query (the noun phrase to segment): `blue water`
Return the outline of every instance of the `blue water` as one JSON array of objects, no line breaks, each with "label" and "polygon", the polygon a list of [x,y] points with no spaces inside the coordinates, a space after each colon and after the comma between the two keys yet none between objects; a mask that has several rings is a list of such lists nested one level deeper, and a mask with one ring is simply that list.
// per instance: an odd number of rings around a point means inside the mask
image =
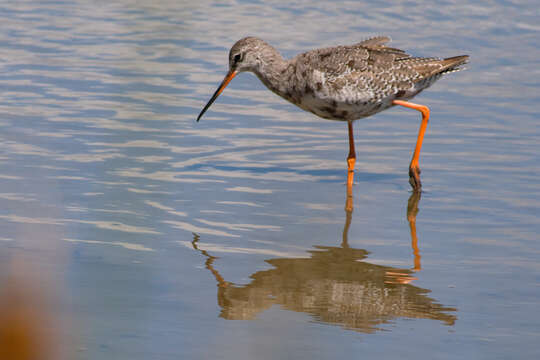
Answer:
[{"label": "blue water", "polygon": [[[540,40],[539,11],[535,3],[503,1],[468,4],[461,1],[344,3],[305,1],[291,3],[246,1],[226,2],[122,1],[106,3],[28,1],[1,4],[0,59],[0,230],[1,290],[12,279],[44,297],[55,349],[70,359],[315,359],[338,358],[477,359],[538,358],[540,334],[540,167],[539,148]],[[374,35],[391,35],[392,45],[419,56],[471,55],[467,70],[446,76],[414,100],[432,109],[420,161],[424,191],[420,199],[411,196],[407,169],[421,119],[416,111],[397,107],[355,123],[357,159],[352,211],[346,212],[347,125],[314,117],[270,93],[251,73],[237,76],[198,124],[194,120],[227,72],[228,50],[235,41],[249,34],[266,40],[288,57],[313,48],[353,43]]]}]

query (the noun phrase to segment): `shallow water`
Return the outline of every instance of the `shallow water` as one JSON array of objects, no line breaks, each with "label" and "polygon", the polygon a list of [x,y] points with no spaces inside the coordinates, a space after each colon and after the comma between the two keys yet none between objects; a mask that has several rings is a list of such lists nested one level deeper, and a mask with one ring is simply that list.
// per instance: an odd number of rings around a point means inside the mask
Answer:
[{"label": "shallow water", "polygon": [[[94,2],[19,2],[2,4],[1,49],[0,152],[0,258],[5,279],[13,271],[49,295],[52,319],[63,319],[58,336],[72,359],[247,359],[392,357],[436,359],[475,358],[479,359],[538,358],[540,285],[540,176],[538,108],[540,90],[538,10],[535,3],[504,1],[471,5],[464,2],[341,4],[320,1],[282,2],[197,2],[155,1],[150,5],[127,1],[95,4]],[[198,124],[194,120],[225,74],[229,47],[242,36],[253,35],[265,39],[289,57],[312,48],[351,43],[378,34],[391,35],[394,45],[418,56],[471,55],[467,71],[450,74],[414,100],[430,107],[431,117],[420,158],[424,191],[420,199],[410,193],[407,169],[420,121],[418,112],[398,107],[355,123],[357,159],[352,211],[346,211],[346,124],[318,119],[272,94],[251,74],[238,75]]]}]

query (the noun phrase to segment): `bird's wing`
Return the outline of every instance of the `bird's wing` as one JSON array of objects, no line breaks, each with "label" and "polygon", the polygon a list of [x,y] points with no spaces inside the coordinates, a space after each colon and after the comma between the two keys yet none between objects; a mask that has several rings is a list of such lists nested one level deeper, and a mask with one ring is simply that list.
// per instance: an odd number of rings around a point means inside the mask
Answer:
[{"label": "bird's wing", "polygon": [[[411,56],[398,49],[376,46],[357,46],[353,45],[317,50],[308,53],[306,59],[310,64],[306,67],[313,70],[313,75],[318,77],[311,82],[315,86],[314,90],[320,98],[329,98],[344,102],[373,101],[382,98],[398,91],[402,88],[408,88],[412,86],[414,76],[417,76],[417,71],[406,69],[404,61]],[[317,86],[319,80],[323,86]]]},{"label": "bird's wing", "polygon": [[355,47],[361,47],[370,50],[396,54],[399,55],[399,58],[406,58],[411,56],[401,49],[386,46],[385,44],[391,41],[391,38],[387,36],[377,36],[375,37],[369,38],[358,43],[352,46]]},{"label": "bird's wing", "polygon": [[354,45],[367,46],[383,45],[386,43],[391,41],[391,38],[387,36],[376,36],[364,40]]}]

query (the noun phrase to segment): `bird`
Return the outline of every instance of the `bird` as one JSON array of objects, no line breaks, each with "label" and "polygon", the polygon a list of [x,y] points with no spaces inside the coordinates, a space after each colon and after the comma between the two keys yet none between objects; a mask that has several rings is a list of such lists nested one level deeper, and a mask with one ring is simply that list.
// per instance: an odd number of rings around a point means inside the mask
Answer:
[{"label": "bird", "polygon": [[409,167],[409,181],[414,191],[421,191],[422,185],[420,178],[419,156],[430,115],[429,107],[408,101],[439,79],[445,74],[462,70],[469,59],[468,55],[455,56],[446,58],[432,57],[414,57],[400,49],[387,46],[391,39],[387,36],[375,36],[352,45],[343,45],[317,49],[302,53],[288,60],[284,59],[278,50],[263,40],[255,37],[246,37],[239,40],[231,47],[228,60],[229,68],[225,78],[197,117],[197,123],[234,77],[241,72],[253,72],[269,90],[295,105],[322,118],[347,122],[349,143],[347,186],[352,186],[354,179],[354,170],[356,159],[353,131],[353,122],[397,105],[416,110],[423,115],[414,151]]}]

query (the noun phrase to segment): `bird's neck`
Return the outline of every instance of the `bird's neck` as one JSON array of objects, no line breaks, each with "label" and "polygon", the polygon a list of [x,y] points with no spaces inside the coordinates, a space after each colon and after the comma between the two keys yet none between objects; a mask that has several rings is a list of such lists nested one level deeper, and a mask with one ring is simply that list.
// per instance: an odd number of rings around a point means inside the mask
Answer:
[{"label": "bird's neck", "polygon": [[284,96],[287,92],[286,84],[288,83],[287,79],[291,76],[293,70],[289,62],[282,57],[277,50],[270,46],[264,50],[264,56],[261,56],[259,66],[253,71],[257,76],[265,85],[269,89],[280,96]]}]

